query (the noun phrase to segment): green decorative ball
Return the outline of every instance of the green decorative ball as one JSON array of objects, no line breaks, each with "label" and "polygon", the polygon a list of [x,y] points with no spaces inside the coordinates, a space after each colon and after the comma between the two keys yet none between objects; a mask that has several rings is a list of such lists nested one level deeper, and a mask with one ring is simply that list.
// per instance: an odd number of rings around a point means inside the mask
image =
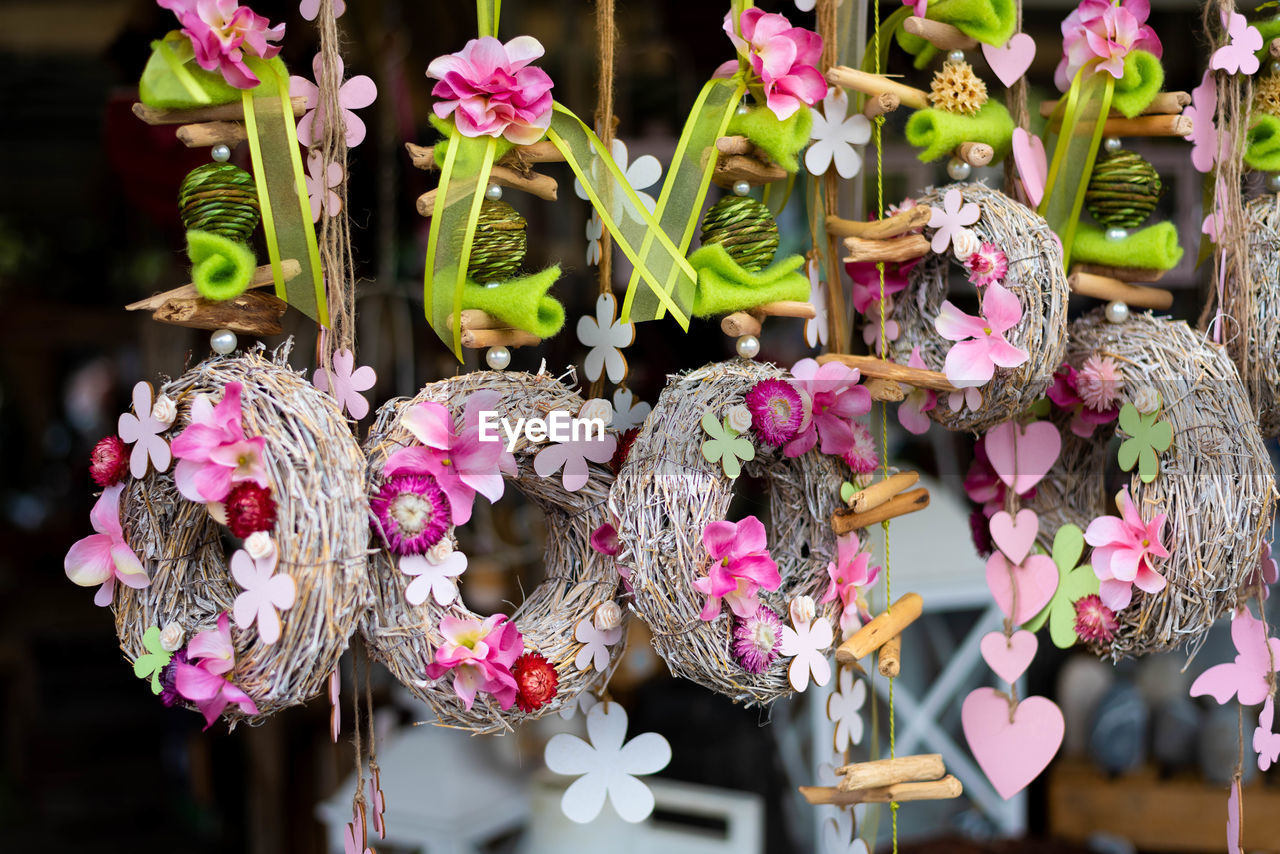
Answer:
[{"label": "green decorative ball", "polygon": [[1162,192],[1162,183],[1154,166],[1138,154],[1127,150],[1121,150],[1105,156],[1096,163],[1085,194],[1085,205],[1090,215],[1103,227],[1134,228],[1142,224],[1154,210]]},{"label": "green decorative ball", "polygon": [[526,219],[510,205],[505,202],[486,199],[482,204],[474,235],[468,267],[468,277],[477,283],[504,282],[516,276],[519,271],[527,249]]},{"label": "green decorative ball", "polygon": [[261,219],[257,189],[252,175],[234,164],[222,162],[212,162],[192,170],[183,181],[179,191],[179,212],[186,229],[214,233],[240,243],[247,243]]},{"label": "green decorative ball", "polygon": [[723,198],[708,210],[703,220],[701,232],[701,245],[721,244],[732,259],[747,271],[759,271],[771,263],[780,244],[776,221],[766,205],[750,196],[729,195]]}]

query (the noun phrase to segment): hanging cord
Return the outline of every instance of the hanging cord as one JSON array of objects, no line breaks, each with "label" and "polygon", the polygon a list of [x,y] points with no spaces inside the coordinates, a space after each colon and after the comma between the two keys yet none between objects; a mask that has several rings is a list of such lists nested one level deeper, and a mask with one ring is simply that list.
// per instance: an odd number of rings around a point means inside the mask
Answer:
[{"label": "hanging cord", "polygon": [[[352,700],[354,720],[354,737],[356,776],[356,785],[353,800],[353,807],[364,813],[365,807],[364,780],[364,754],[362,736],[361,698],[359,689],[360,681],[360,649],[353,643],[352,648],[352,671],[353,681]],[[367,676],[368,665],[366,661],[365,671]],[[367,818],[365,822],[367,828]]]},{"label": "hanging cord", "polygon": [[[596,133],[604,144],[605,150],[611,151],[615,128],[614,91],[616,37],[615,0],[596,0],[596,27],[598,39],[599,70],[598,75],[598,97],[595,115]],[[609,230],[602,226],[600,240],[600,258],[597,266],[599,295],[608,295],[612,293],[612,240]],[[600,376],[590,384],[590,398],[599,398],[603,395],[605,374],[602,370]]]},{"label": "hanging cord", "polygon": [[[1030,118],[1028,106],[1028,85],[1026,75],[1022,75],[1006,92],[1006,103],[1015,126],[1029,132]],[[1006,157],[1004,162],[1005,180],[1005,194],[1013,197],[1016,185],[1016,165],[1013,157]],[[1023,5],[1022,0],[1015,2],[1016,20],[1015,33],[1021,33],[1023,24]]]}]

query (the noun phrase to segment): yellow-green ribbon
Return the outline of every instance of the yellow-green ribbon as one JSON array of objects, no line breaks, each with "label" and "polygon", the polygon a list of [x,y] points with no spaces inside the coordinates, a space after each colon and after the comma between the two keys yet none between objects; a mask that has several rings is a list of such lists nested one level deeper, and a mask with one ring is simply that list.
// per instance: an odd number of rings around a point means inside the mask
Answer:
[{"label": "yellow-green ribbon", "polygon": [[209,104],[213,100],[187,68],[185,63],[175,54],[167,38],[154,43],[156,51],[161,57],[176,80],[181,84],[193,101],[202,104]]}]

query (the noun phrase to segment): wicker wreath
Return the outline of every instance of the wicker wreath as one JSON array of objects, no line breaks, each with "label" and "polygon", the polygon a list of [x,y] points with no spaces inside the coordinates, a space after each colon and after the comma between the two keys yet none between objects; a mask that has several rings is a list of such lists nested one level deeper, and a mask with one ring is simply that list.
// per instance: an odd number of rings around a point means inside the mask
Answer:
[{"label": "wicker wreath", "polygon": [[[1210,343],[1183,322],[1138,313],[1122,324],[1108,323],[1100,309],[1076,320],[1071,326],[1067,360],[1076,369],[1091,355],[1108,356],[1117,363],[1123,378],[1119,401],[1149,406],[1157,392],[1162,403],[1160,418],[1173,426],[1173,444],[1161,455],[1159,476],[1144,484],[1135,469],[1129,483],[1133,502],[1146,520],[1160,512],[1168,515],[1164,541],[1171,555],[1157,568],[1167,579],[1167,587],[1153,595],[1135,588],[1132,604],[1118,615],[1119,627],[1111,643],[1094,651],[1117,660],[1189,645],[1195,651],[1216,619],[1236,607],[1238,596],[1256,591],[1240,589],[1257,567],[1262,539],[1272,528],[1274,475],[1237,371],[1223,348]],[[1030,505],[1041,515],[1041,542],[1048,549],[1056,529],[1067,522],[1085,529],[1091,520],[1115,508],[1105,474],[1116,449],[1107,442],[1114,423],[1097,427],[1094,436],[1081,439],[1063,426],[1061,456],[1040,484]]]},{"label": "wicker wreath", "polygon": [[1257,413],[1259,428],[1264,439],[1280,435],[1280,286],[1280,203],[1280,196],[1269,194],[1255,199],[1245,207],[1249,273],[1247,289],[1229,287],[1224,294],[1223,313],[1236,322],[1224,330],[1226,346],[1241,373],[1241,378]]},{"label": "wicker wreath", "polygon": [[[505,731],[573,703],[580,693],[605,682],[615,668],[625,647],[625,623],[621,640],[609,647],[609,665],[601,672],[590,664],[580,670],[575,662],[586,645],[575,638],[578,622],[591,619],[603,604],[616,602],[621,590],[616,560],[591,548],[591,532],[610,522],[607,497],[614,478],[609,465],[590,463],[587,485],[569,492],[558,475],[543,477],[534,472],[534,458],[545,445],[533,444],[522,434],[513,451],[519,473],[507,481],[546,513],[545,580],[528,594],[510,618],[524,638],[524,649],[539,653],[555,668],[559,688],[549,702],[528,713],[513,705],[505,711],[488,694],[478,694],[469,711],[453,690],[447,676],[433,683],[425,679],[425,667],[442,643],[439,625],[442,616],[480,620],[458,597],[445,607],[429,596],[421,605],[410,604],[405,594],[410,578],[402,573],[375,523],[375,545],[381,546],[371,561],[369,577],[372,602],[360,628],[375,658],[383,662],[406,688],[433,709],[440,723],[481,734]],[[436,402],[449,408],[457,422],[471,393],[492,390],[500,394],[494,409],[500,419],[545,418],[554,410],[577,414],[585,402],[577,393],[546,374],[481,371],[426,385],[416,397],[394,399],[381,407],[366,443],[368,485],[376,490],[389,455],[419,442],[402,423],[402,415],[419,402]]]},{"label": "wicker wreath", "polygon": [[[699,619],[705,597],[692,586],[705,572],[708,560],[701,536],[708,523],[726,519],[734,493],[735,480],[726,476],[720,464],[708,462],[700,448],[706,437],[698,425],[705,411],[721,413],[740,403],[754,386],[765,379],[786,379],[789,374],[773,365],[740,359],[710,365],[671,379],[639,433],[611,493],[610,504],[619,522],[620,562],[629,568],[635,609],[651,630],[655,647],[673,673],[747,705],[764,705],[793,693],[787,674],[789,660],[779,656],[763,674],[748,673],[731,655],[727,612],[710,621]],[[804,594],[820,600],[828,585],[827,565],[836,555],[836,540],[830,524],[831,513],[840,506],[839,488],[848,471],[839,458],[820,454],[816,448],[790,460],[778,450],[757,445],[755,459],[744,464],[743,472],[767,483],[769,505],[768,546],[783,581],[776,592],[760,590],[760,599],[785,620],[790,600]],[[838,600],[819,612],[836,624],[839,615]]]},{"label": "wicker wreath", "polygon": [[[267,359],[259,348],[233,357],[214,356],[164,386],[162,392],[178,404],[178,417],[165,435],[170,440],[187,428],[192,403],[199,394],[220,401],[226,384],[240,382],[244,433],[265,439],[264,460],[271,492],[276,501],[276,522],[271,534],[278,551],[277,571],[292,577],[296,593],[292,606],[280,613],[281,635],[272,645],[262,642],[257,626],[231,629],[236,664],[226,677],[254,700],[260,714],[248,717],[231,704],[222,714],[230,724],[256,720],[320,694],[356,629],[363,606],[369,535],[361,450],[335,402],[286,366],[288,345]],[[220,614],[231,611],[241,589],[227,569],[226,528],[213,519],[205,505],[185,499],[175,488],[173,470],[159,475],[153,470],[127,487],[121,513],[126,539],[148,571],[151,585],[140,590],[117,585],[114,605],[117,632],[126,658],[132,662],[145,652],[142,635],[150,627],[181,626],[186,639],[215,626]]]},{"label": "wicker wreath", "polygon": [[[965,203],[977,203],[980,213],[977,222],[969,227],[982,243],[991,243],[1005,252],[1009,269],[1001,284],[1017,296],[1024,312],[1021,320],[1005,337],[1030,355],[1026,362],[1014,369],[996,368],[993,379],[981,388],[982,404],[976,412],[965,407],[954,413],[943,399],[929,414],[947,429],[982,432],[1015,416],[1044,394],[1062,360],[1066,332],[1069,287],[1063,271],[1061,245],[1046,222],[1027,207],[980,183],[963,183],[930,190],[916,200],[917,204],[941,208],[948,189],[959,189]],[[900,335],[890,346],[893,360],[905,365],[917,346],[926,367],[940,372],[952,343],[938,334],[933,323],[947,297],[952,264],[959,264],[949,251],[944,254],[930,253],[909,271],[907,290],[896,297],[892,315],[899,325]],[[879,317],[867,315],[864,322],[879,324]]]}]

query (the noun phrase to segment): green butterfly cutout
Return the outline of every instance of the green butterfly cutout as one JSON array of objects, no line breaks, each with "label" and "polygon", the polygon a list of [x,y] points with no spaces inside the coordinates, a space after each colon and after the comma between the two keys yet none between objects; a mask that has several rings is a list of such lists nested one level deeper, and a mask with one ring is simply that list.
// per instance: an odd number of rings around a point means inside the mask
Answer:
[{"label": "green butterfly cutout", "polygon": [[1125,403],[1119,414],[1119,429],[1129,437],[1121,444],[1118,454],[1118,461],[1122,470],[1131,472],[1136,462],[1142,482],[1151,483],[1159,473],[1159,460],[1157,454],[1169,450],[1173,437],[1173,427],[1168,421],[1158,421],[1159,409],[1149,414],[1141,414],[1132,403]]},{"label": "green butterfly cutout", "polygon": [[858,491],[852,483],[847,481],[841,483],[840,492],[840,498],[843,503],[848,504],[856,493]]},{"label": "green butterfly cutout", "polygon": [[160,674],[172,659],[172,654],[161,646],[161,629],[153,625],[145,631],[142,638],[143,644],[148,653],[140,656],[135,660],[133,667],[136,676],[143,679],[150,678],[152,693],[156,695],[161,694]]},{"label": "green butterfly cutout", "polygon": [[1075,603],[1085,596],[1099,593],[1099,582],[1091,566],[1087,564],[1077,567],[1076,563],[1082,555],[1085,543],[1080,528],[1072,524],[1065,524],[1059,528],[1054,537],[1052,557],[1060,572],[1058,587],[1048,605],[1038,614],[1023,626],[1030,631],[1036,632],[1048,621],[1051,639],[1055,646],[1064,649],[1074,646],[1079,640],[1075,630]]},{"label": "green butterfly cutout", "polygon": [[712,437],[701,445],[702,455],[711,463],[720,462],[725,475],[730,478],[737,478],[741,472],[741,461],[745,462],[754,459],[755,451],[750,439],[744,437],[736,430],[729,426],[727,416],[722,425],[713,412],[707,411],[701,419],[701,424],[706,433]]}]

